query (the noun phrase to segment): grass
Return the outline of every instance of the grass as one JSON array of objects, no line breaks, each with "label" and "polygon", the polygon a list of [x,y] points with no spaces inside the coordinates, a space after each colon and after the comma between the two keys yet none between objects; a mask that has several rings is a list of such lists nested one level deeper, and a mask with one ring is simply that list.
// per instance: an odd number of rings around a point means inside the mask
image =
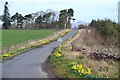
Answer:
[{"label": "grass", "polygon": [[36,39],[41,39],[54,33],[56,30],[52,29],[48,30],[2,30],[2,49],[8,48],[8,47],[19,44],[23,42],[25,42],[29,40]]},{"label": "grass", "polygon": [[[42,45],[47,44],[55,40],[60,36],[62,37],[63,36],[71,30],[65,30],[61,32],[59,30],[58,34],[55,34],[55,33],[47,37],[50,37],[48,39],[46,38],[40,39],[40,41],[38,41],[32,44],[26,45],[24,46],[23,44],[23,46],[13,50],[8,50],[10,51],[6,52],[2,55],[0,55],[0,58],[3,58],[3,62],[4,61],[11,58],[12,57],[13,57],[19,54],[27,51],[31,49]],[[60,50],[57,54],[56,52],[56,56],[60,57],[61,55],[58,53],[61,52]],[[37,40],[32,40],[35,41]],[[52,37],[51,38],[51,36],[52,36]],[[59,50],[59,49],[58,48],[58,50]]]},{"label": "grass", "polygon": [[[104,61],[105,60],[98,61],[90,59],[86,56],[89,54],[84,54],[80,52],[72,51],[71,50],[70,45],[66,45],[62,47],[62,57],[57,58],[53,55],[51,55],[50,59],[50,63],[51,63],[53,67],[52,69],[55,75],[60,78],[83,78],[87,75],[84,76],[83,74],[83,77],[79,75],[79,74],[69,67],[70,63],[73,62],[76,64],[76,63],[79,64],[83,64],[84,69],[87,70],[88,66],[90,68],[91,72],[89,76],[90,76],[90,78],[95,78],[99,79],[100,78],[104,78],[104,80],[109,80],[106,78],[118,78],[118,66],[119,66],[117,61],[108,60],[107,62],[106,60]],[[57,51],[55,50],[54,49],[53,54]],[[86,78],[85,80],[87,80]],[[91,80],[93,79],[89,79]]]},{"label": "grass", "polygon": [[66,58],[64,57],[66,56],[64,56],[57,58],[55,56],[51,56],[50,59],[50,63],[52,63],[53,68],[52,68],[55,75],[61,78],[66,78],[66,74],[65,74],[67,70],[68,64],[69,64],[71,60],[70,60]]}]

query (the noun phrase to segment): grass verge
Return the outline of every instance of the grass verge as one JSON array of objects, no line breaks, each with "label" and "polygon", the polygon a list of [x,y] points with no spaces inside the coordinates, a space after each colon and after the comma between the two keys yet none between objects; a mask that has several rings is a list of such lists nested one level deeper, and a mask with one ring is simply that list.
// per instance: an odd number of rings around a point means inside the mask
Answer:
[{"label": "grass verge", "polygon": [[[87,63],[89,59],[88,59],[82,55],[77,56],[77,54],[75,58],[69,58],[69,56],[65,54],[64,55],[63,49],[64,51],[64,46],[70,42],[77,34],[78,32],[79,34],[79,30],[73,37],[69,39],[64,43],[60,46],[58,48],[54,49],[53,53],[50,57],[50,62],[52,66],[52,70],[56,77],[59,78],[82,78],[84,80],[89,80],[87,79],[92,80],[94,78],[98,79],[107,80],[109,79],[107,75],[106,74],[98,75],[95,70],[96,69],[93,69],[89,66],[93,66],[91,65],[88,66],[87,64],[89,63]],[[106,68],[105,66],[106,71],[108,70],[107,66]],[[69,51],[69,54],[71,54],[71,51]],[[61,49],[63,50],[60,50]]]}]

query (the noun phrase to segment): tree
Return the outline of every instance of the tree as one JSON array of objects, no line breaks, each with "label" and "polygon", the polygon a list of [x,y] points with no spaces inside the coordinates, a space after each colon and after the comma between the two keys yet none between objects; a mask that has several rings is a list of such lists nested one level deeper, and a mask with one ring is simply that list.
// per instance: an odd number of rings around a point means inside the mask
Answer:
[{"label": "tree", "polygon": [[51,12],[48,12],[50,13],[45,13],[47,14],[43,15],[43,18],[46,22],[47,24],[49,21],[49,19],[51,15]]},{"label": "tree", "polygon": [[68,25],[70,25],[70,22],[72,16],[73,18],[73,14],[74,12],[72,8],[68,9]]},{"label": "tree", "polygon": [[11,20],[10,21],[10,16],[8,6],[8,2],[5,2],[4,8],[4,12],[2,21],[4,22],[3,25],[3,29],[9,29],[11,24],[10,22]]},{"label": "tree", "polygon": [[30,29],[30,25],[32,27],[34,25],[31,25],[32,23],[33,18],[32,20],[32,14],[28,14],[24,16],[24,17],[26,21],[26,28],[28,25]]},{"label": "tree", "polygon": [[96,27],[96,21],[94,20],[92,20],[90,24],[91,27]]},{"label": "tree", "polygon": [[42,25],[43,17],[41,15],[38,17],[37,18],[35,21],[38,25],[39,23],[39,28],[43,26]]},{"label": "tree", "polygon": [[47,28],[47,25],[51,23],[50,21],[51,13],[50,11],[48,14],[47,12],[44,16],[43,14],[43,21],[45,24],[44,28]]},{"label": "tree", "polygon": [[101,20],[95,21],[97,20],[92,20],[92,22],[90,24],[91,27],[95,27],[96,29],[100,34],[103,39],[104,39],[106,45],[107,43],[107,46],[111,46],[110,45],[112,46],[117,43],[118,33],[118,28],[117,24],[108,19],[108,21],[106,18],[105,20]]},{"label": "tree", "polygon": [[32,17],[32,16],[33,15],[29,14],[24,16],[25,20],[31,21]]},{"label": "tree", "polygon": [[17,24],[17,30],[19,27],[18,26],[21,26],[20,28],[23,29],[22,28],[22,25],[24,18],[21,14],[17,13],[11,17],[12,21],[16,21]]},{"label": "tree", "polygon": [[61,10],[59,15],[59,19],[62,23],[63,21],[64,28],[71,28],[67,26],[71,24],[70,23],[71,17],[73,17],[73,14],[74,12],[72,8],[68,9],[67,11],[67,9]]},{"label": "tree", "polygon": [[51,23],[55,21],[56,14],[53,12],[51,12],[51,16],[50,21]]},{"label": "tree", "polygon": [[67,9],[63,9],[65,10],[61,10],[59,15],[59,19],[61,23],[63,23],[65,30],[67,27],[67,18],[68,14],[67,13]]}]

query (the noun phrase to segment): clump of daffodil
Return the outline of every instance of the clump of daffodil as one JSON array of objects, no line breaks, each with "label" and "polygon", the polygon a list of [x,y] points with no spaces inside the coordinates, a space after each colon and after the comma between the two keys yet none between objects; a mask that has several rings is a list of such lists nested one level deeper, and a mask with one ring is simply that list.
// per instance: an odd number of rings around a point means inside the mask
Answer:
[{"label": "clump of daffodil", "polygon": [[85,72],[85,71],[82,67],[81,72],[83,75]]},{"label": "clump of daffodil", "polygon": [[61,48],[58,48],[54,55],[57,57],[61,57],[62,56],[62,52]]},{"label": "clump of daffodil", "polygon": [[57,52],[54,54],[56,57],[61,57],[61,54]]},{"label": "clump of daffodil", "polygon": [[90,75],[91,71],[90,68],[86,68],[88,69],[86,71],[83,67],[83,64],[77,64],[73,62],[70,62],[70,63],[69,67],[72,67],[68,69],[73,69],[68,71],[76,72],[75,73],[77,76],[79,74],[81,76],[85,75],[83,76],[88,75]]},{"label": "clump of daffodil", "polygon": [[38,42],[38,45],[42,45],[42,42]]},{"label": "clump of daffodil", "polygon": [[74,70],[77,70],[77,65],[76,64],[72,66],[73,71]]},{"label": "clump of daffodil", "polygon": [[83,68],[81,63],[78,67],[79,71],[80,70]]},{"label": "clump of daffodil", "polygon": [[45,44],[45,41],[43,41],[42,44]]},{"label": "clump of daffodil", "polygon": [[11,54],[10,53],[7,53],[3,54],[3,57],[11,57]]}]

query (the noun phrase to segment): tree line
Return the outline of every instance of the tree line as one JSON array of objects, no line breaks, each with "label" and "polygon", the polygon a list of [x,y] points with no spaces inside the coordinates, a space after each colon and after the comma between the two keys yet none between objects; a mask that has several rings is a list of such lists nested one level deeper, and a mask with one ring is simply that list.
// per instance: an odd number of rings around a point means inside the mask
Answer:
[{"label": "tree line", "polygon": [[5,14],[1,15],[1,20],[2,18],[3,24],[2,29],[49,29],[53,28],[60,29],[70,28],[71,24],[71,20],[75,21],[74,20],[76,19],[73,18],[74,14],[74,10],[72,8],[68,9],[61,10],[60,12],[55,11],[51,9],[48,9],[48,10],[44,12],[45,11],[41,11],[34,13],[28,14],[24,16],[21,14],[17,12],[14,15],[10,16],[8,4],[8,2],[5,2],[4,9],[4,13]]},{"label": "tree line", "polygon": [[101,20],[97,19],[99,20],[92,20],[90,24],[88,25],[91,27],[96,28],[96,29],[100,34],[101,36],[104,40],[106,44],[110,44],[107,46],[113,45],[118,47],[119,46],[119,42],[120,40],[119,39],[120,35],[119,37],[120,31],[120,27],[117,23],[110,20],[110,19]]}]

